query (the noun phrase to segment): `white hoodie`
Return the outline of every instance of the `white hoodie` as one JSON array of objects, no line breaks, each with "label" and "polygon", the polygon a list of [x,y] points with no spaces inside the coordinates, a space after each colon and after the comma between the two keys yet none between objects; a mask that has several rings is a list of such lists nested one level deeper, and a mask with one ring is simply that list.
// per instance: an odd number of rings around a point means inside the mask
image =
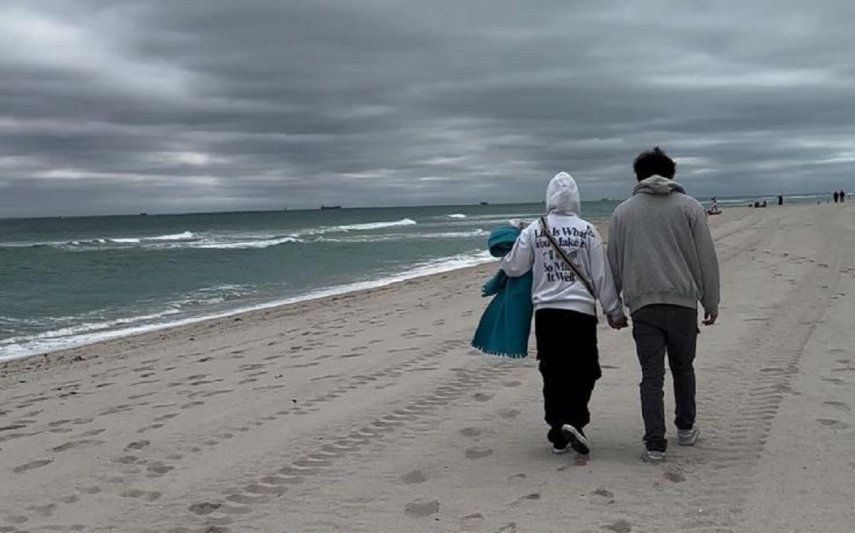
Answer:
[{"label": "white hoodie", "polygon": [[[592,284],[605,313],[615,321],[623,316],[622,303],[616,290],[602,240],[595,227],[579,217],[581,210],[579,193],[574,178],[562,171],[549,182],[546,195],[547,221],[554,238],[565,253]],[[566,309],[596,316],[596,302],[585,286],[554,250],[544,234],[539,219],[523,230],[509,253],[502,258],[501,267],[508,276],[517,277],[533,270],[532,299],[534,309],[551,308]]]}]

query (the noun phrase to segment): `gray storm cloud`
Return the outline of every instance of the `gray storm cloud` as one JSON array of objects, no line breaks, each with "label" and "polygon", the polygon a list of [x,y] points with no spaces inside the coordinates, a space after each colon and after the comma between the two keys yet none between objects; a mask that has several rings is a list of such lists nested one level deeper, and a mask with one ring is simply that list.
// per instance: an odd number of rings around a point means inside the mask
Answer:
[{"label": "gray storm cloud", "polygon": [[334,202],[354,206],[526,201],[539,201],[547,179],[560,169],[576,176],[584,198],[625,197],[632,186],[631,160],[638,151],[658,143],[678,159],[678,176],[696,196],[814,192],[855,186],[855,112],[850,102],[855,86],[855,43],[849,38],[855,7],[842,2],[717,2],[702,6],[684,2],[585,3],[324,1],[300,2],[199,0],[118,2],[51,0],[36,3],[11,0],[0,5],[0,216],[296,208]]}]

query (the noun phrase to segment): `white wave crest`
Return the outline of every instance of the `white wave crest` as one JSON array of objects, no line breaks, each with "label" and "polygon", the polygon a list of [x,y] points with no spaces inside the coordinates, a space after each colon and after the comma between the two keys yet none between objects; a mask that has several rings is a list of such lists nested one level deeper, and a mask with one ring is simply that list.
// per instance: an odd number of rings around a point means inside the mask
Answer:
[{"label": "white wave crest", "polygon": [[449,218],[462,219],[468,217],[464,214],[457,213],[455,214],[450,214],[446,216]]},{"label": "white wave crest", "polygon": [[399,233],[376,235],[360,235],[336,237],[320,237],[311,242],[352,243],[368,243],[428,239],[448,239],[467,238],[488,236],[489,232],[482,229],[477,229],[470,231],[446,232],[422,233],[415,233],[403,234]]},{"label": "white wave crest", "polygon": [[295,236],[284,236],[282,237],[264,239],[230,242],[203,242],[193,245],[194,248],[207,249],[221,249],[225,250],[232,249],[262,249],[287,243],[304,242]]},{"label": "white wave crest", "polygon": [[193,232],[189,231],[185,231],[177,234],[170,234],[153,237],[145,237],[145,240],[161,241],[184,240],[189,240],[197,238],[197,237]]},{"label": "white wave crest", "polygon": [[341,231],[364,230],[371,230],[389,227],[415,225],[417,222],[409,218],[405,218],[400,220],[395,221],[381,222],[365,223],[345,225],[337,226],[337,229]]},{"label": "white wave crest", "polygon": [[101,244],[105,243],[128,244],[138,244],[146,242],[185,241],[198,239],[197,235],[190,231],[185,231],[180,233],[154,236],[130,237],[122,237],[103,239],[94,239],[94,240],[78,242],[78,244],[83,244],[96,243]]},{"label": "white wave crest", "polygon": [[61,244],[70,246],[93,245],[98,245],[111,243],[116,244],[143,244],[147,242],[191,241],[198,239],[197,235],[190,231],[185,231],[180,233],[152,236],[130,237],[122,237],[100,238],[78,241],[72,241]]}]

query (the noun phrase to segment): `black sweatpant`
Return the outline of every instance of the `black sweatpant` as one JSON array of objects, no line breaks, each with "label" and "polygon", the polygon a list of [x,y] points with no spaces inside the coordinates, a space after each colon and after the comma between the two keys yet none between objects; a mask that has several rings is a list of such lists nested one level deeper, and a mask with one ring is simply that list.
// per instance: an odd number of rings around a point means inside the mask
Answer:
[{"label": "black sweatpant", "polygon": [[595,316],[563,309],[538,309],[535,314],[535,328],[539,369],[543,379],[543,388],[545,419],[550,428],[548,439],[555,445],[562,446],[567,442],[560,430],[563,424],[570,424],[581,430],[590,420],[588,404],[596,381],[601,375],[598,357],[596,328],[597,320]]},{"label": "black sweatpant", "polygon": [[656,304],[643,307],[632,314],[633,332],[638,357],[642,371],[642,380],[640,384],[640,393],[642,412],[645,427],[644,442],[648,450],[664,451],[667,447],[663,395],[666,350],[673,381],[676,410],[675,426],[679,429],[691,429],[695,421],[696,411],[695,399],[696,385],[693,363],[696,354],[697,328],[698,313],[696,309],[672,305]]}]

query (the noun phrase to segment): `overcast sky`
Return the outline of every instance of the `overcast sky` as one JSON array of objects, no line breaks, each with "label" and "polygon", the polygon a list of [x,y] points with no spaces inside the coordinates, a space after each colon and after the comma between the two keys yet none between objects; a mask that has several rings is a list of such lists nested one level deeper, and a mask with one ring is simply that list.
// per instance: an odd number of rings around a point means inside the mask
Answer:
[{"label": "overcast sky", "polygon": [[561,1],[249,0],[0,0],[0,216],[297,208],[329,203],[356,206],[528,201],[540,201],[548,178],[562,169],[577,177],[584,199],[627,197],[632,185],[631,161],[640,150],[659,143],[678,161],[678,178],[696,197],[811,192],[846,187],[855,191],[855,3],[839,1]]}]

